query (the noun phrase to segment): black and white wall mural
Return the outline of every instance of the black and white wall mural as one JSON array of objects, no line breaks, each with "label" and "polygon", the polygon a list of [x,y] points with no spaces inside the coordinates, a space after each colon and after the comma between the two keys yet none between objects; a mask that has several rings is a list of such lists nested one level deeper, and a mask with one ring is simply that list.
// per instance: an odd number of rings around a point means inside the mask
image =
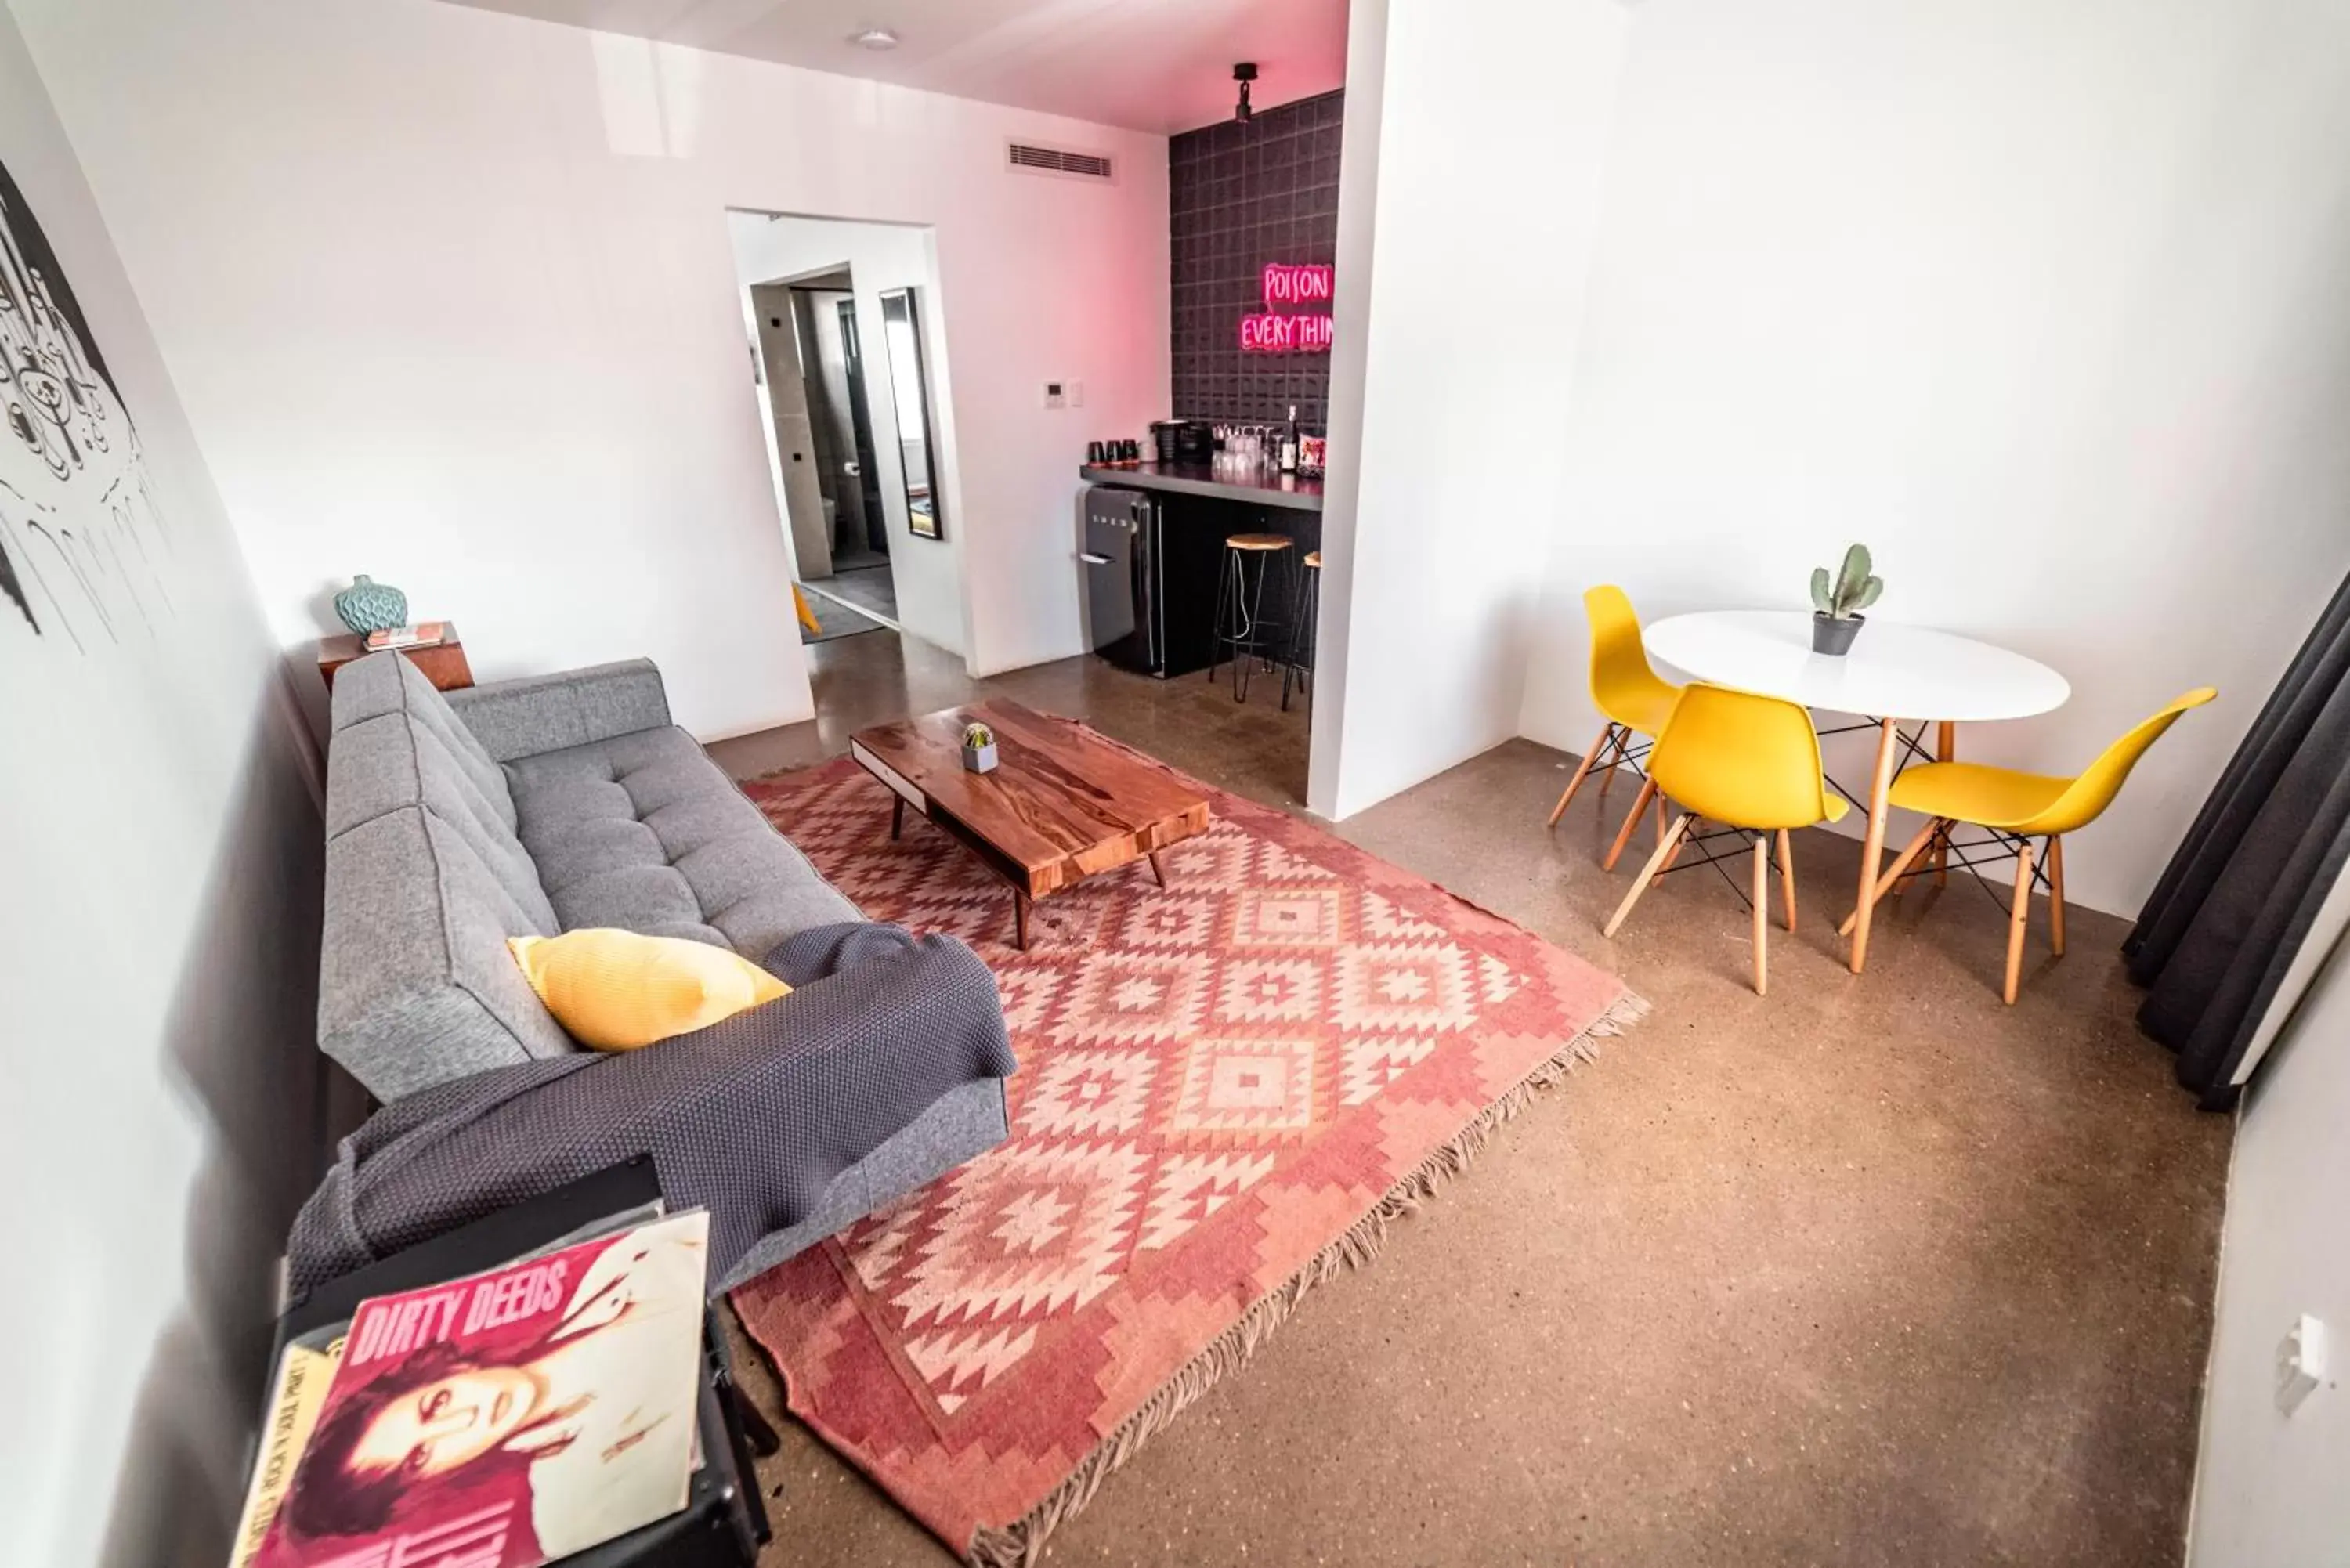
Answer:
[{"label": "black and white wall mural", "polygon": [[26,630],[82,650],[160,636],[172,615],[168,540],[128,412],[55,254],[5,166],[0,164],[0,643]]}]

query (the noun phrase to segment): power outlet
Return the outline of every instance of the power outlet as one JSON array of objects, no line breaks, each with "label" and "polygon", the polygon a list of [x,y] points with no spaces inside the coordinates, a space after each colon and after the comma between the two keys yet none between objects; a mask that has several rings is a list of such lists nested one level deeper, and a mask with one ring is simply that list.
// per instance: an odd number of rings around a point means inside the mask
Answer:
[{"label": "power outlet", "polygon": [[2277,1405],[2287,1417],[2293,1414],[2310,1394],[2328,1379],[2326,1324],[2314,1315],[2303,1314],[2278,1345]]}]

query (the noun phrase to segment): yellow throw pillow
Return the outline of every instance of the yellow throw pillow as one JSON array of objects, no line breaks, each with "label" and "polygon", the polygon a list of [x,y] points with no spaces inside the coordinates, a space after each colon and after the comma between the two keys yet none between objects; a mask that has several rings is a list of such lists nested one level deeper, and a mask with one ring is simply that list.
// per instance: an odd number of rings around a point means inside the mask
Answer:
[{"label": "yellow throw pillow", "polygon": [[583,1044],[606,1052],[634,1049],[711,1025],[738,1012],[789,994],[790,988],[752,962],[727,950],[691,940],[651,937],[615,929],[580,929],[552,939],[531,936],[509,939],[508,945],[534,990],[564,1028]]}]

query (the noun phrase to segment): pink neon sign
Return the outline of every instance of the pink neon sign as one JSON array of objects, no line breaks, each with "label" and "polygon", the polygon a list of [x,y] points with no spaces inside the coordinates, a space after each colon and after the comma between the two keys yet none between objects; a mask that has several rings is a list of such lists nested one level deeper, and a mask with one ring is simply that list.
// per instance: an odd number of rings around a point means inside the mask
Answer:
[{"label": "pink neon sign", "polygon": [[1245,353],[1326,352],[1331,347],[1334,325],[1328,314],[1294,314],[1300,306],[1330,304],[1334,291],[1334,269],[1324,264],[1275,264],[1265,265],[1260,281],[1264,311],[1245,316],[1240,320],[1240,347]]},{"label": "pink neon sign", "polygon": [[1326,315],[1291,316],[1267,312],[1243,317],[1240,325],[1240,346],[1244,352],[1326,352],[1332,345],[1333,318]]},{"label": "pink neon sign", "polygon": [[1328,304],[1333,298],[1333,268],[1327,265],[1269,264],[1262,274],[1262,296],[1268,311],[1284,306],[1312,303]]}]

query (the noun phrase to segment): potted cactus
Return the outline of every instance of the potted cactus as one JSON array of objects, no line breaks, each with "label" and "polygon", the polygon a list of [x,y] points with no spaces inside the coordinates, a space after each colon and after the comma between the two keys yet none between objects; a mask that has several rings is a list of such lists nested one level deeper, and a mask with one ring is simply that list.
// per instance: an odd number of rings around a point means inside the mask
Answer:
[{"label": "potted cactus", "polygon": [[962,750],[963,765],[970,771],[982,774],[991,771],[997,765],[996,740],[988,725],[974,722],[969,725],[963,733]]},{"label": "potted cactus", "polygon": [[1866,545],[1856,543],[1849,547],[1839,572],[1832,582],[1828,568],[1819,566],[1812,572],[1810,587],[1814,610],[1812,645],[1816,653],[1840,656],[1846,653],[1866,618],[1860,613],[1875,603],[1882,593],[1883,581],[1871,574],[1871,556]]}]

